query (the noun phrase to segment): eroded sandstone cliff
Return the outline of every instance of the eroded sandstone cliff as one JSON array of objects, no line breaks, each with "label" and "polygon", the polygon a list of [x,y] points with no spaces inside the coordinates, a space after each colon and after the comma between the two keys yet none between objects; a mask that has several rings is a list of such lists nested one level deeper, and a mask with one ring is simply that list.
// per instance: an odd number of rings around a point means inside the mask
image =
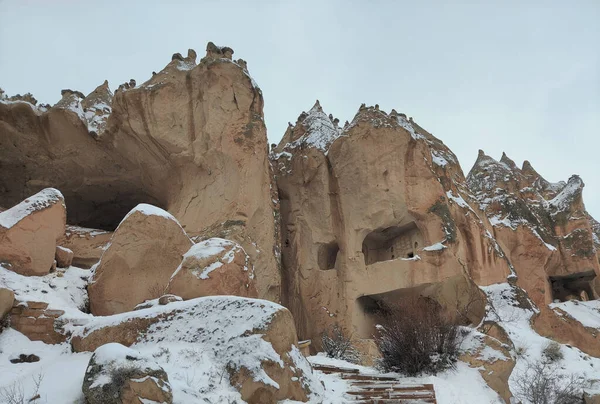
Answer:
[{"label": "eroded sandstone cliff", "polygon": [[239,242],[252,259],[257,274],[256,285],[260,296],[277,302],[280,295],[280,279],[276,252],[278,248],[266,133],[263,116],[263,99],[261,91],[248,73],[246,62],[232,59],[233,50],[208,43],[206,56],[196,63],[196,53],[191,49],[186,57],[176,53],[165,68],[140,85],[133,80],[120,86],[113,95],[106,82],[86,96],[77,91],[63,90],[61,100],[53,107],[37,106],[32,98],[4,99],[0,104],[0,206],[10,207],[43,188],[54,187],[62,191],[68,208],[68,224],[112,230],[137,203],[148,203],[164,208],[174,215],[192,238],[225,237]]}]

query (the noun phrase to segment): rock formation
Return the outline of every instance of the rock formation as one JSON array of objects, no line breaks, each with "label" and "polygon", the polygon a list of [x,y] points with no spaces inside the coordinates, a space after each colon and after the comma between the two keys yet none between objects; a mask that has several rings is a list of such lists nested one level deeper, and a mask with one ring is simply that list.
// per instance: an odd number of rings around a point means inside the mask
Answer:
[{"label": "rock formation", "polygon": [[133,310],[137,304],[163,295],[172,273],[177,269],[183,255],[193,244],[175,218],[165,211],[147,204],[140,204],[126,216],[115,231],[110,242],[95,270],[88,290],[91,312],[96,315],[109,315]]},{"label": "rock formation", "polygon": [[106,82],[86,96],[76,91],[64,90],[62,99],[47,111],[26,102],[4,100],[0,105],[0,206],[11,206],[43,188],[52,186],[61,190],[69,207],[69,224],[113,231],[126,213],[139,203],[148,203],[166,209],[180,221],[189,235],[203,238],[224,237],[241,243],[256,269],[256,285],[259,296],[276,301],[280,298],[279,268],[275,254],[278,250],[268,153],[262,93],[249,75],[245,62],[232,61],[233,50],[209,43],[205,57],[196,65],[196,52],[190,50],[187,57],[176,57],[162,70],[142,84],[122,88],[112,95]]},{"label": "rock formation", "polygon": [[[286,301],[295,318],[301,338],[318,340],[321,333],[334,322],[364,338],[370,338],[377,313],[398,298],[413,293],[420,293],[434,298],[444,305],[455,306],[457,301],[472,295],[473,283],[486,284],[505,281],[512,273],[512,267],[478,216],[466,201],[469,197],[463,174],[453,153],[441,142],[404,115],[394,112],[387,114],[375,107],[361,107],[353,122],[341,129],[326,115],[318,103],[307,113],[301,114],[296,125],[291,125],[273,154],[281,207],[282,259]],[[484,313],[481,302],[469,315],[475,324]]]},{"label": "rock formation", "polygon": [[92,404],[132,404],[148,402],[171,404],[173,400],[171,388],[167,374],[160,366],[149,359],[142,356],[139,352],[116,343],[110,343],[97,348],[90,360],[83,381],[82,389],[87,403]]},{"label": "rock formation", "polygon": [[20,274],[27,275],[44,275],[50,272],[55,265],[54,261],[57,243],[65,231],[66,210],[63,196],[58,190],[50,188],[41,191],[9,209],[0,213],[0,261],[10,269]]},{"label": "rock formation", "polygon": [[248,256],[240,245],[225,239],[211,238],[194,245],[183,255],[183,260],[177,269],[172,275],[168,284],[167,291],[181,297],[186,300],[198,297],[220,295],[231,295],[247,297],[257,297],[254,271]]}]

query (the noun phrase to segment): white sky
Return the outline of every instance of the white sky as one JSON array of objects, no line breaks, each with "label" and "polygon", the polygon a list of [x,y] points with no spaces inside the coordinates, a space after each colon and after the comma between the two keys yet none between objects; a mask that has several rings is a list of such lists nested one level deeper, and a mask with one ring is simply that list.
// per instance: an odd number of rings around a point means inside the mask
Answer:
[{"label": "white sky", "polygon": [[466,175],[481,149],[498,160],[504,150],[519,166],[525,158],[549,181],[567,180],[572,173],[580,174],[587,185],[583,195],[589,211],[600,220],[600,0],[540,1],[504,0],[492,5],[487,1],[299,1],[166,1],[0,0],[0,85],[10,94],[32,92],[40,102],[55,103],[64,87],[88,93],[107,78],[112,89],[133,77],[141,83],[168,64],[172,54],[194,48],[202,58],[207,41],[234,48],[234,58],[243,58],[264,93],[266,121],[270,143],[278,143],[287,126],[319,99],[325,111],[344,121],[352,119],[361,103],[377,104],[387,112],[393,108],[408,115],[447,144],[458,156]]}]

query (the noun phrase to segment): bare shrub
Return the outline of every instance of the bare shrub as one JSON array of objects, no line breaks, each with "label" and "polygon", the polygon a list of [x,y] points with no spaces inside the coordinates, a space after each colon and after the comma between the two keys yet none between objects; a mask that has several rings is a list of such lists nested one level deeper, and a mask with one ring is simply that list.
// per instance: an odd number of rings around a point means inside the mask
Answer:
[{"label": "bare shrub", "polygon": [[561,345],[556,342],[550,341],[544,348],[542,352],[543,355],[546,360],[551,363],[559,361],[563,359],[564,355],[561,350]]},{"label": "bare shrub", "polygon": [[534,404],[583,404],[583,390],[586,386],[585,380],[581,377],[574,374],[568,376],[556,374],[556,365],[543,361],[540,360],[528,363],[526,369],[518,373],[515,379],[516,389],[515,396],[521,400]]},{"label": "bare shrub", "polygon": [[449,368],[454,368],[459,354],[459,349],[463,338],[460,332],[459,320],[445,311],[435,302],[422,298],[415,297],[406,299],[382,316],[375,340],[381,354],[380,366],[386,371],[398,372],[409,376],[413,376],[425,373],[433,374]]},{"label": "bare shrub", "polygon": [[345,332],[345,331],[336,324],[321,335],[321,341],[323,350],[328,357],[338,359],[345,360],[352,363],[358,363],[360,358],[359,354],[352,344],[352,337]]},{"label": "bare shrub", "polygon": [[36,403],[41,404],[41,401],[39,401],[41,397],[39,392],[41,384],[43,380],[43,374],[40,373],[32,377],[34,385],[33,391],[26,393],[22,382],[18,381],[4,388],[0,389],[0,402],[6,404],[21,404]]}]

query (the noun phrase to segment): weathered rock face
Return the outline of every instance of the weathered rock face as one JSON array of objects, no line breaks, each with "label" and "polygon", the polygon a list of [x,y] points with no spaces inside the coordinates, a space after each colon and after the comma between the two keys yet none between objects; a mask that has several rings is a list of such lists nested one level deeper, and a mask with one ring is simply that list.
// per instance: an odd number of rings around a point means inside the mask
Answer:
[{"label": "weathered rock face", "polygon": [[53,267],[57,243],[64,233],[65,229],[66,211],[64,199],[60,192],[56,189],[48,188],[26,199],[12,208],[0,213],[0,261],[7,268],[23,275],[47,275]]},{"label": "weathered rock face", "polygon": [[87,403],[92,404],[137,404],[143,402],[153,402],[171,404],[173,400],[171,389],[167,374],[159,365],[144,357],[138,352],[117,343],[110,343],[97,348],[90,360],[83,381],[82,389]]},{"label": "weathered rock face", "polygon": [[[512,271],[508,261],[482,221],[467,202],[469,195],[462,172],[455,156],[444,144],[403,115],[394,112],[387,114],[374,107],[361,107],[353,122],[342,129],[332,117],[327,117],[318,103],[308,112],[301,115],[296,125],[289,128],[280,144],[273,152],[281,207],[282,259],[286,301],[295,318],[300,338],[318,340],[319,334],[333,323],[339,323],[358,337],[368,338],[372,335],[374,316],[381,306],[413,293],[427,294],[452,309],[474,286],[470,279],[482,284],[505,281]],[[478,315],[483,315],[483,302],[479,302]]]},{"label": "weathered rock face", "polygon": [[240,392],[243,400],[249,403],[276,403],[283,400],[307,401],[309,394],[321,388],[318,382],[313,378],[309,364],[297,348],[297,339],[292,317],[287,309],[269,301],[228,296],[215,296],[175,302],[160,307],[157,301],[152,309],[144,309],[116,316],[98,317],[84,326],[75,327],[71,342],[75,352],[92,351],[109,342],[117,342],[127,346],[149,342],[171,343],[180,346],[190,345],[204,353],[203,361],[207,361],[215,371],[225,375]]},{"label": "weathered rock face", "polygon": [[242,247],[238,244],[224,239],[212,238],[193,245],[188,252],[184,254],[182,262],[171,277],[166,291],[186,299],[192,299],[198,297],[220,295],[232,295],[246,297],[258,297],[254,281],[254,270],[250,263],[250,259]]},{"label": "weathered rock face", "polygon": [[274,300],[279,300],[280,276],[275,253],[279,239],[275,237],[274,205],[272,197],[262,93],[248,74],[245,61],[232,61],[233,50],[209,44],[206,57],[196,64],[196,54],[191,50],[186,58],[177,53],[166,67],[143,84],[136,86],[134,81],[120,87],[113,96],[105,83],[85,97],[76,91],[63,90],[63,100],[47,110],[22,101],[1,101],[0,107],[0,206],[9,206],[44,187],[53,186],[63,190],[69,209],[69,223],[94,228],[113,230],[127,212],[139,203],[149,203],[164,208],[177,217],[190,235],[205,238],[216,236],[235,240],[243,246],[256,268],[256,285],[259,296]]},{"label": "weathered rock face", "polygon": [[99,261],[112,236],[112,232],[102,230],[85,228],[69,225],[67,225],[65,235],[60,241],[61,246],[73,251],[73,259],[72,264],[81,268],[90,268]]},{"label": "weathered rock face", "polygon": [[583,181],[577,176],[572,176],[567,183],[562,182],[554,184],[547,181],[535,171],[529,162],[525,161],[521,170],[504,154],[499,162],[480,151],[478,158],[467,178],[468,185],[478,202],[479,208],[489,220],[491,232],[509,257],[516,270],[518,277],[517,285],[524,289],[540,310],[533,323],[539,333],[562,342],[574,345],[586,352],[597,356],[595,332],[591,332],[574,321],[569,322],[548,307],[548,303],[573,299],[585,300],[598,298],[598,287],[600,268],[597,252],[598,247],[596,231],[597,222],[586,212],[582,199]]},{"label": "weathered rock face", "polygon": [[88,289],[91,312],[96,315],[108,315],[133,310],[136,305],[150,299],[160,297],[163,293],[173,272],[177,269],[183,255],[193,244],[175,218],[162,209],[146,204],[140,204],[127,215],[114,233],[109,246],[104,253],[95,270],[92,281]]}]

